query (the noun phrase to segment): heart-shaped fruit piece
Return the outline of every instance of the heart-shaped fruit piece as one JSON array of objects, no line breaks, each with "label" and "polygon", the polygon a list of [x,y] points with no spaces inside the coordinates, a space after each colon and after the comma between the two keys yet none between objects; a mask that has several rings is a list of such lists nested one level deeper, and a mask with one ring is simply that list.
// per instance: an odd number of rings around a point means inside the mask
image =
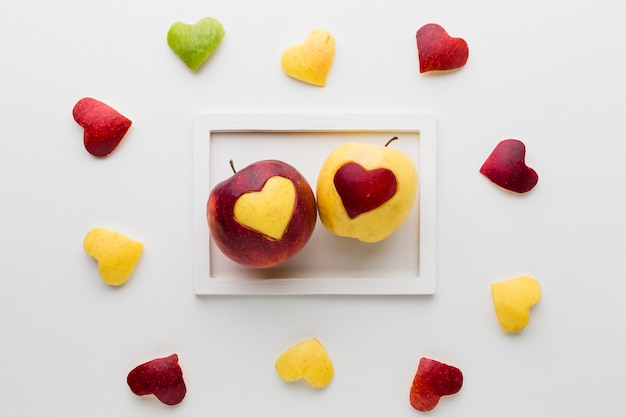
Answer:
[{"label": "heart-shaped fruit piece", "polygon": [[527,166],[525,162],[526,149],[524,143],[516,139],[507,139],[498,143],[492,152],[480,168],[480,172],[494,183],[503,188],[516,193],[525,193],[533,189],[538,181],[538,175],[535,170]]},{"label": "heart-shaped fruit piece", "polygon": [[296,344],[285,351],[275,362],[275,367],[278,374],[283,380],[290,382],[303,379],[315,388],[322,388],[328,385],[332,381],[334,374],[334,367],[324,347],[318,339],[313,338],[306,341]]},{"label": "heart-shaped fruit piece", "polygon": [[354,162],[348,162],[336,171],[334,178],[334,185],[350,218],[354,218],[361,214],[375,209],[383,204],[396,194],[397,184],[396,178],[392,171],[386,168],[380,168],[369,170]]},{"label": "heart-shaped fruit piece", "polygon": [[153,394],[157,398],[163,403],[170,406],[178,404],[183,400],[186,394],[186,388],[181,367],[179,366],[177,353],[166,357],[154,359],[139,365],[129,372],[127,379],[127,383],[133,393],[140,396]]},{"label": "heart-shaped fruit piece", "polygon": [[540,300],[542,292],[539,282],[533,278],[528,276],[523,276],[491,284],[491,288],[496,315],[499,323],[502,329],[507,332],[519,332],[525,328],[529,322],[530,318],[530,308]]},{"label": "heart-shaped fruit piece", "polygon": [[322,29],[315,29],[309,33],[304,43],[290,46],[283,53],[281,59],[281,66],[286,74],[298,80],[318,86],[324,87],[333,62],[335,53],[335,40],[332,34]]},{"label": "heart-shaped fruit piece", "polygon": [[464,39],[450,37],[444,28],[438,24],[430,23],[421,27],[416,33],[416,40],[417,44],[420,73],[432,71],[443,71],[457,69],[462,67],[466,64],[469,54],[468,45]]},{"label": "heart-shaped fruit piece", "polygon": [[[284,233],[292,217],[295,205],[296,197],[296,193],[294,185],[289,179],[279,176],[275,176],[268,179],[260,192],[249,192],[242,195],[236,200],[234,207],[234,215],[236,220],[241,224],[252,229],[260,232],[273,239],[280,240]],[[282,204],[287,201],[290,204]]]},{"label": "heart-shaped fruit piece", "polygon": [[130,120],[108,105],[98,100],[88,97],[79,100],[75,105],[73,109],[73,116],[75,120],[84,130],[83,140],[85,149],[92,155],[98,157],[105,157],[114,151],[126,134],[132,123]]},{"label": "heart-shaped fruit piece", "polygon": [[87,254],[91,256],[97,260],[99,273],[103,281],[110,285],[117,286],[126,282],[132,273],[139,259],[144,247],[143,243],[134,240],[118,232],[105,228],[94,228],[87,233],[84,239],[84,248]]},{"label": "heart-shaped fruit piece", "polygon": [[225,35],[225,31],[223,25],[217,19],[210,17],[206,17],[193,24],[181,22],[177,22],[171,25],[168,31],[167,38],[167,42],[169,46],[191,70],[196,71],[216,49]]},{"label": "heart-shaped fruit piece", "polygon": [[460,369],[429,358],[421,358],[410,391],[410,403],[416,410],[424,412],[434,409],[442,396],[455,394],[460,391],[463,383],[463,375]]}]

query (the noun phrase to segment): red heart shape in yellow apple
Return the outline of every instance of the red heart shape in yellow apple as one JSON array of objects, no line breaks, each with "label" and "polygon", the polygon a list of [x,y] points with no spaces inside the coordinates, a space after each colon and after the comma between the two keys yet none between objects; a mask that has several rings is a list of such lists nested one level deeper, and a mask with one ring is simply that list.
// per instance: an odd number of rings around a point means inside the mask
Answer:
[{"label": "red heart shape in yellow apple", "polygon": [[361,214],[372,210],[382,205],[396,194],[397,187],[397,183],[395,175],[391,170],[384,168],[380,168],[368,170],[359,164],[354,162],[348,162],[338,169],[334,177],[334,185],[350,218],[354,218]]}]

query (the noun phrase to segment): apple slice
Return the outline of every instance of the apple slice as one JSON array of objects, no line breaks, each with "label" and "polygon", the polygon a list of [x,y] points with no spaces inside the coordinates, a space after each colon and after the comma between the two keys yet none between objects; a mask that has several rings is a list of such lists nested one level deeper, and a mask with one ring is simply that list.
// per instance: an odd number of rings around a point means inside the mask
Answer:
[{"label": "apple slice", "polygon": [[318,388],[323,388],[330,384],[334,375],[334,367],[324,347],[318,339],[314,338],[297,344],[286,350],[275,362],[275,367],[278,374],[285,381],[290,382],[303,379],[313,387]]},{"label": "apple slice", "polygon": [[460,391],[463,383],[463,375],[459,368],[428,358],[421,358],[410,391],[410,403],[416,410],[424,412],[430,411],[436,407],[441,397],[455,394]]},{"label": "apple slice", "polygon": [[177,22],[171,25],[168,31],[167,38],[167,42],[169,46],[192,71],[196,71],[208,58],[215,50],[221,42],[226,33],[223,26],[217,19],[210,17],[206,17],[193,24],[181,22]]},{"label": "apple slice", "polygon": [[116,231],[105,228],[93,228],[85,236],[83,245],[86,253],[98,261],[98,269],[100,276],[105,283],[114,286],[119,286],[128,280],[132,273],[140,257],[144,247],[143,243],[135,240]]},{"label": "apple slice", "polygon": [[75,105],[73,109],[73,117],[78,124],[84,128],[83,140],[85,149],[92,155],[98,157],[105,157],[112,153],[117,147],[128,131],[133,122],[108,105],[93,98],[87,97],[79,100]]},{"label": "apple slice", "polygon": [[327,31],[320,29],[315,29],[309,33],[304,43],[291,46],[284,51],[281,57],[281,66],[286,74],[300,81],[321,87],[325,86],[327,78],[333,62],[335,53],[335,40],[332,34]]},{"label": "apple slice", "polygon": [[422,73],[433,71],[447,71],[457,69],[462,67],[466,64],[469,54],[468,46],[465,40],[461,38],[450,37],[443,27],[434,23],[430,23],[421,27],[416,33],[416,38],[420,71]]},{"label": "apple slice", "polygon": [[535,170],[527,166],[525,161],[526,149],[524,143],[516,139],[507,139],[498,143],[495,148],[480,168],[480,173],[485,176],[494,183],[503,188],[516,193],[525,193],[533,189],[538,181],[538,175]]},{"label": "apple slice", "polygon": [[524,276],[494,283],[491,287],[495,311],[499,323],[501,327],[505,332],[514,333],[522,331],[527,325],[530,319],[530,308],[540,300],[542,292],[539,282],[532,277]]},{"label": "apple slice", "polygon": [[127,379],[127,383],[133,393],[139,396],[148,395],[152,394],[164,404],[172,406],[180,403],[184,398],[186,394],[186,388],[181,367],[179,366],[177,353],[166,357],[154,359],[145,363],[139,365],[129,372]]}]

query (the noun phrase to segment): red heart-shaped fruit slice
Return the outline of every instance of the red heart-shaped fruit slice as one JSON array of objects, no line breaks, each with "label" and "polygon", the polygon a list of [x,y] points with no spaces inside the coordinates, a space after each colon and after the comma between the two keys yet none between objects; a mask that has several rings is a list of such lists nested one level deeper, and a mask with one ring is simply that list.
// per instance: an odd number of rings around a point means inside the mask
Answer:
[{"label": "red heart-shaped fruit slice", "polygon": [[538,181],[538,175],[535,170],[527,166],[525,162],[526,149],[524,143],[516,139],[507,139],[498,143],[498,144],[480,168],[480,172],[488,178],[494,183],[505,189],[518,193],[524,193],[529,191],[534,188]]},{"label": "red heart-shaped fruit slice", "polygon": [[463,383],[463,376],[461,371],[457,368],[432,359],[425,358],[421,358],[410,391],[410,403],[412,407],[419,411],[429,411],[435,408],[442,396],[455,394],[460,391]]},{"label": "red heart-shaped fruit slice", "polygon": [[130,388],[133,393],[140,396],[152,394],[156,397],[163,403],[167,405],[175,405],[181,402],[185,396],[186,392],[186,386],[183,377],[182,370],[178,363],[178,357],[176,353],[169,356],[152,360],[137,366],[127,375],[127,382]]},{"label": "red heart-shaped fruit slice", "polygon": [[79,100],[75,105],[73,109],[73,116],[76,122],[85,129],[83,137],[85,149],[94,156],[99,157],[104,157],[113,152],[125,135],[132,124],[130,120],[108,105],[98,100],[87,97]]},{"label": "red heart-shaped fruit slice", "polygon": [[361,214],[372,210],[380,206],[390,199],[396,193],[397,187],[396,177],[392,171],[386,168],[379,168],[368,170],[359,164],[354,162],[348,162],[339,168],[336,172],[333,179],[335,187],[344,206],[350,218],[354,218]]},{"label": "red heart-shaped fruit slice", "polygon": [[465,65],[468,59],[469,54],[468,45],[464,39],[450,37],[443,27],[438,24],[430,23],[423,26],[417,31],[416,36],[420,69],[420,73],[435,71],[450,70],[459,68]]}]

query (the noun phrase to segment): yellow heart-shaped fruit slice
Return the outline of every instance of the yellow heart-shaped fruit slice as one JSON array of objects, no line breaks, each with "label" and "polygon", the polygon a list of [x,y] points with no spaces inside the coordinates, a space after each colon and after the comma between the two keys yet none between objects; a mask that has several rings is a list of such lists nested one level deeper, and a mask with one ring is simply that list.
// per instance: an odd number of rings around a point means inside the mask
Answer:
[{"label": "yellow heart-shaped fruit slice", "polygon": [[324,347],[318,339],[314,338],[297,344],[288,349],[276,360],[275,367],[278,374],[285,381],[290,382],[303,379],[312,386],[316,388],[324,388],[332,381],[334,374],[334,367]]},{"label": "yellow heart-shaped fruit slice", "polygon": [[530,308],[536,304],[540,299],[542,294],[540,284],[534,278],[526,276],[522,276],[492,284],[491,288],[496,315],[499,323],[503,330],[507,332],[518,332],[524,329],[530,321]]},{"label": "yellow heart-shaped fruit slice", "polygon": [[285,232],[290,222],[295,208],[296,192],[295,187],[292,181],[286,178],[279,176],[269,177],[261,191],[255,192],[249,192],[242,195],[236,200],[234,207],[234,216],[237,222],[244,226],[261,233],[275,240],[280,240]]},{"label": "yellow heart-shaped fruit slice", "polygon": [[99,273],[103,281],[110,285],[117,286],[123,284],[131,275],[140,257],[143,250],[144,244],[128,237],[118,232],[104,228],[94,228],[87,233],[84,239],[84,249],[86,253],[97,260]]},{"label": "yellow heart-shaped fruit slice", "polygon": [[332,34],[322,29],[315,29],[309,33],[304,43],[291,46],[284,51],[281,58],[281,66],[286,74],[298,80],[318,86],[324,87],[333,62],[335,53],[335,40]]}]

